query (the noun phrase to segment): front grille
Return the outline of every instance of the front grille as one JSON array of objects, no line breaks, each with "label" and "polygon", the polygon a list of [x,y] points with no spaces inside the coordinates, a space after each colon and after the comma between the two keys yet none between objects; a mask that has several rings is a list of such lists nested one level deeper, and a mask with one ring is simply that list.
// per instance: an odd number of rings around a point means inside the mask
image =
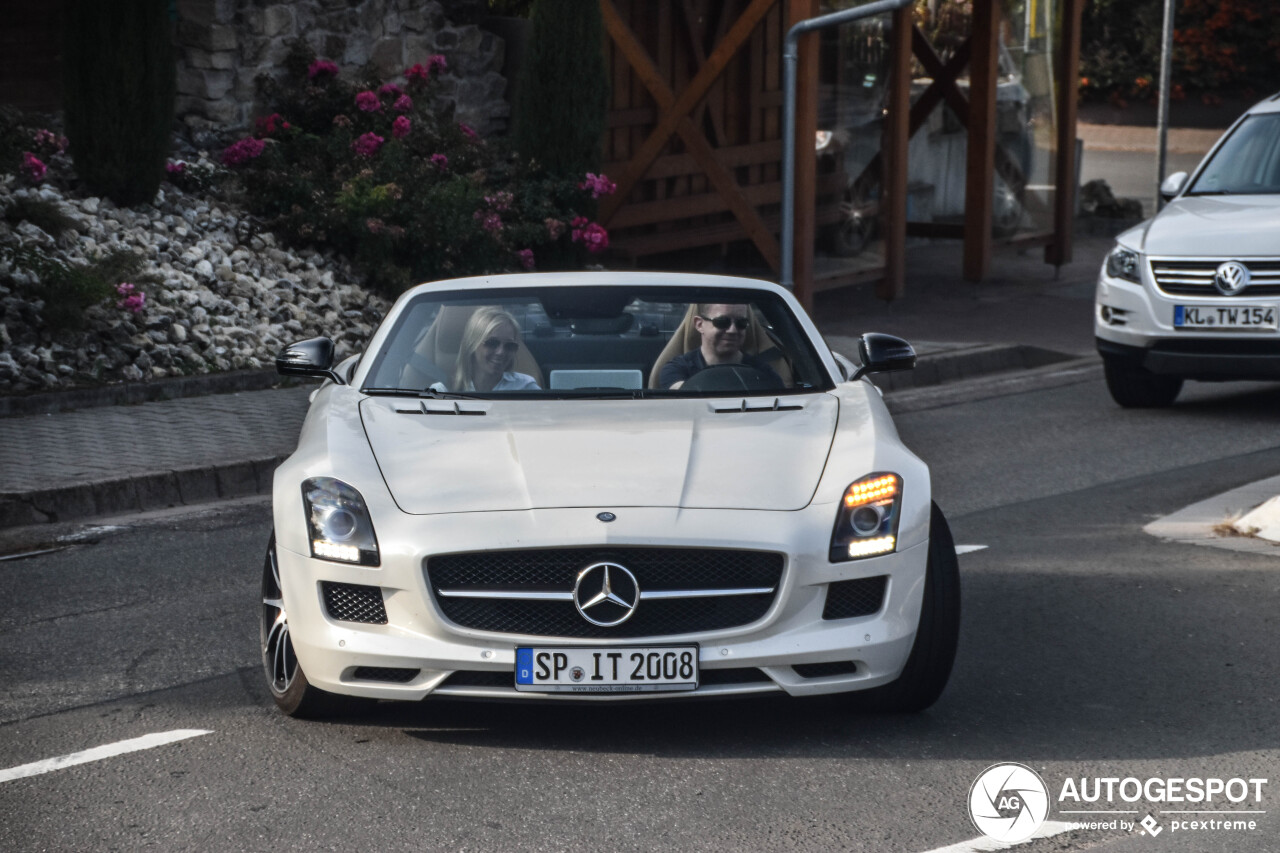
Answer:
[{"label": "front grille", "polygon": [[858,666],[852,661],[843,661],[841,662],[834,662],[810,664],[797,664],[792,666],[793,671],[803,678],[810,679],[855,674]]},{"label": "front grille", "polygon": [[1234,297],[1225,297],[1214,287],[1214,277],[1219,266],[1230,259],[1200,260],[1170,260],[1153,258],[1150,262],[1153,276],[1158,288],[1166,294],[1228,298],[1275,295],[1280,293],[1280,259],[1255,260],[1239,261],[1251,272],[1251,284]]},{"label": "front grille", "polygon": [[[719,630],[746,625],[763,617],[773,602],[783,572],[784,556],[778,553],[712,549],[680,549],[622,547],[481,552],[430,557],[426,566],[429,585],[444,616],[462,627],[484,631],[565,638],[619,638],[674,635]],[[628,620],[614,627],[597,626],[585,620],[569,597],[580,570],[597,562],[614,562],[632,572],[643,595],[687,591],[765,590],[755,593],[643,599]],[[466,595],[497,591],[510,598],[481,598]],[[539,594],[545,598],[532,600],[518,596]]]},{"label": "front grille", "polygon": [[322,582],[321,585],[326,611],[330,617],[337,620],[369,624],[386,624],[388,620],[380,587],[330,582]]},{"label": "front grille", "polygon": [[822,619],[828,620],[849,618],[874,614],[881,609],[887,583],[887,575],[868,578],[835,582],[828,585],[828,591]]},{"label": "front grille", "polygon": [[418,676],[421,670],[417,669],[378,667],[357,667],[353,673],[353,678],[359,680],[398,683],[408,683]]}]

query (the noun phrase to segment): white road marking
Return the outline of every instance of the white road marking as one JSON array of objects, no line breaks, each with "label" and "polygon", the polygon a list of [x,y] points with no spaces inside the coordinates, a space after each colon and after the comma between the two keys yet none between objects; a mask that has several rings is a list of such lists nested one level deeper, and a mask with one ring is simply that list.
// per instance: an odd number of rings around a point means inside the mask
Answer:
[{"label": "white road marking", "polygon": [[212,733],[208,730],[184,729],[165,732],[155,733],[94,748],[6,769],[0,771],[0,783],[37,775],[72,766],[91,762],[119,755],[161,746],[179,741]]},{"label": "white road marking", "polygon": [[[1005,842],[1000,842],[986,836],[929,851],[927,853],[983,853],[1013,848],[1018,845]],[[1072,828],[1072,824],[1054,821],[1045,821],[1031,838],[1017,844],[1025,844],[1037,839],[1049,837],[1068,831]]]},{"label": "white road marking", "polygon": [[990,546],[984,545],[977,544],[973,545],[959,545],[955,546],[955,551],[957,555],[965,554],[980,551],[988,548]]}]

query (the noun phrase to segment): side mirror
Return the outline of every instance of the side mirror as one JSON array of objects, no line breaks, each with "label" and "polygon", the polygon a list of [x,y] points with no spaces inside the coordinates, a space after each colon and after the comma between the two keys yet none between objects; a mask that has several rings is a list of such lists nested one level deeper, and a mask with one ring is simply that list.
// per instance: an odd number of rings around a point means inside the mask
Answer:
[{"label": "side mirror", "polygon": [[276,358],[276,369],[281,376],[306,376],[326,378],[339,385],[347,383],[333,370],[334,344],[329,338],[319,337],[294,343],[285,348]]},{"label": "side mirror", "polygon": [[1161,198],[1165,201],[1169,201],[1179,194],[1184,188],[1188,179],[1188,173],[1184,171],[1180,171],[1172,174],[1165,178],[1159,189]]},{"label": "side mirror", "polygon": [[869,373],[887,372],[914,369],[916,362],[916,354],[912,346],[904,340],[895,336],[878,333],[866,333],[859,338],[858,349],[862,365],[853,376],[851,380],[856,380]]}]

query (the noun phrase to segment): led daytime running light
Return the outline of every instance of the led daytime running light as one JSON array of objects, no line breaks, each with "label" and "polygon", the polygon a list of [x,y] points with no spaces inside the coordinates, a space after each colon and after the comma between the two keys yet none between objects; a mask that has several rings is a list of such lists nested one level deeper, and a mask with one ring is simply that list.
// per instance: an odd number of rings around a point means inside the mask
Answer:
[{"label": "led daytime running light", "polygon": [[898,478],[893,475],[886,475],[870,481],[857,483],[850,486],[845,495],[844,502],[847,507],[853,507],[893,497],[897,494],[898,486]]},{"label": "led daytime running light", "polygon": [[892,552],[896,544],[895,536],[889,535],[867,540],[856,540],[848,544],[848,555],[852,558],[863,557]]},{"label": "led daytime running light", "polygon": [[355,563],[359,563],[361,559],[359,548],[349,545],[344,545],[318,539],[311,542],[316,555],[321,557]]}]

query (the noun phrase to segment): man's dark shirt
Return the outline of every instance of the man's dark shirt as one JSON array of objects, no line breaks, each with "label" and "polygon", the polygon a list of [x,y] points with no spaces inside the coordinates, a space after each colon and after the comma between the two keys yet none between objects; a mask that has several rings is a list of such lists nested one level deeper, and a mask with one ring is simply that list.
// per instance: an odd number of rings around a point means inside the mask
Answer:
[{"label": "man's dark shirt", "polygon": [[[663,389],[669,389],[673,383],[686,380],[708,366],[700,347],[675,357],[662,368],[659,377],[659,386]],[[748,353],[742,353],[742,364],[757,369],[782,385],[781,378],[768,363]]]}]

